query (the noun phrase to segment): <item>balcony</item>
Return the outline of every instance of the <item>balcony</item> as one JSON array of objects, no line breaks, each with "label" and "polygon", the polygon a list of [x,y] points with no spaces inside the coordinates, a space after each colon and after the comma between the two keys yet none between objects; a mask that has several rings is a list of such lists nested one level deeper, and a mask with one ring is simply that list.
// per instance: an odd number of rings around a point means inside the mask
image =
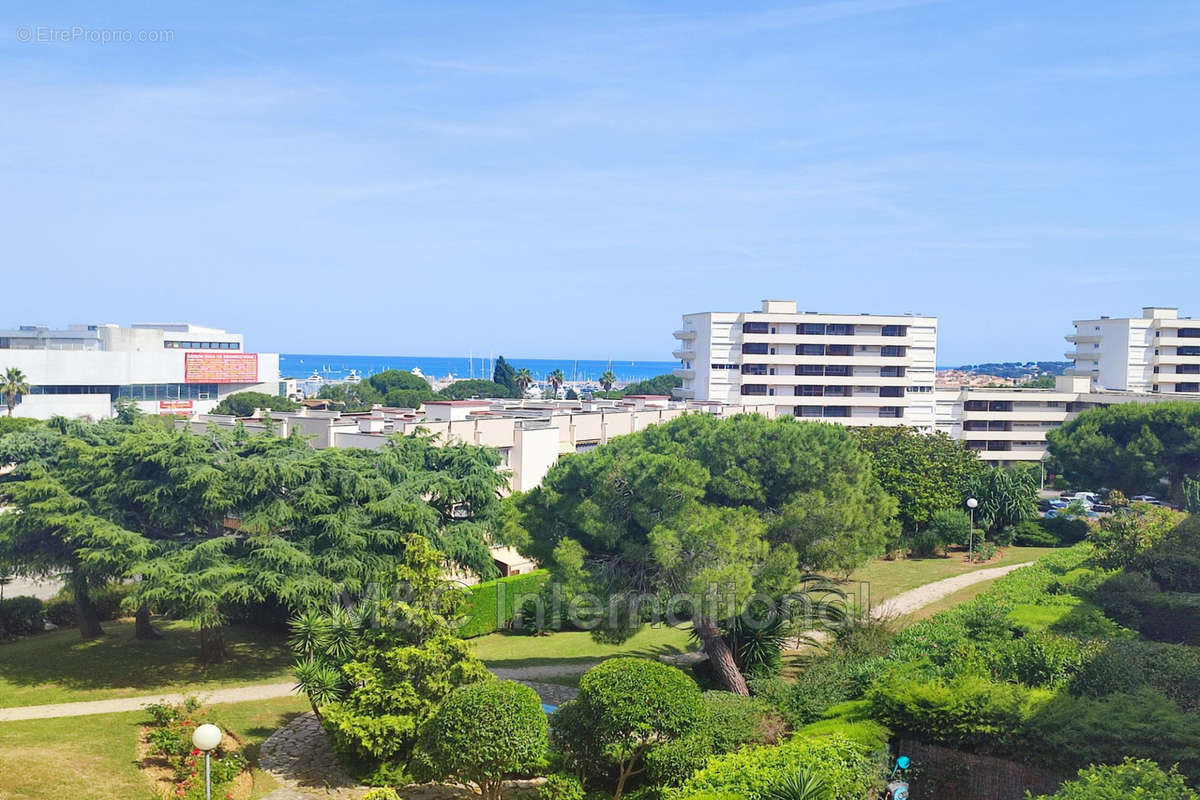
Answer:
[{"label": "balcony", "polygon": [[673,357],[681,361],[694,361],[696,357],[696,353],[694,350],[686,349],[680,349],[672,352]]},{"label": "balcony", "polygon": [[673,332],[674,338],[686,341],[691,341],[695,339],[697,334],[696,330],[677,330]]},{"label": "balcony", "polygon": [[695,370],[693,369],[675,368],[672,372],[673,376],[686,380],[691,380],[695,378]]},{"label": "balcony", "polygon": [[1089,334],[1081,335],[1073,334],[1065,337],[1066,341],[1076,344],[1093,344],[1101,342],[1101,336],[1097,334]]},{"label": "balcony", "polygon": [[870,334],[835,335],[743,333],[742,342],[756,342],[783,345],[812,344],[835,345],[840,344],[856,346],[863,345],[888,346],[912,346],[913,340],[907,336],[886,336],[878,333]]},{"label": "balcony", "polygon": [[1167,354],[1153,356],[1152,363],[1155,365],[1187,365],[1200,364],[1200,354]]}]

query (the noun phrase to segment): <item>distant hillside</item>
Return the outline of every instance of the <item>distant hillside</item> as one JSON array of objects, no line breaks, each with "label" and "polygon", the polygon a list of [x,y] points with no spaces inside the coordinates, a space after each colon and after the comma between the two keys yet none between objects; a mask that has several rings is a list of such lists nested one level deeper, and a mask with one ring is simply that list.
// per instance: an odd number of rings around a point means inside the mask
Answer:
[{"label": "distant hillside", "polygon": [[1037,361],[1035,362],[992,362],[951,367],[938,367],[939,370],[949,369],[1007,378],[1020,378],[1027,375],[1061,375],[1073,365],[1071,361]]}]

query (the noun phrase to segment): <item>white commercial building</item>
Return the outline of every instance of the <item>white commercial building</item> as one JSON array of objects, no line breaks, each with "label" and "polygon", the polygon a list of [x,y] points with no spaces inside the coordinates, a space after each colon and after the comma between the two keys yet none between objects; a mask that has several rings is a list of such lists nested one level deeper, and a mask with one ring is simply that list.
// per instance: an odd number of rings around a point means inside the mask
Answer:
[{"label": "white commercial building", "polygon": [[674,372],[684,383],[676,392],[683,399],[729,403],[774,403],[778,415],[851,425],[907,425],[929,433],[935,426],[934,395],[937,335],[937,318],[912,315],[833,314],[798,311],[795,301],[764,300],[760,311],[740,312],[706,312],[683,315],[683,327],[673,334],[680,342],[674,355],[682,363]]},{"label": "white commercial building", "polygon": [[1065,356],[1074,362],[1071,374],[1089,378],[1092,389],[1138,392],[1200,393],[1200,320],[1179,316],[1177,308],[1144,307],[1142,317],[1075,320],[1075,332],[1065,338],[1074,346]]},{"label": "white commercial building", "polygon": [[20,397],[13,415],[45,419],[57,415],[95,419],[112,417],[114,404],[120,397],[132,400],[146,413],[188,416],[211,411],[224,396],[241,391],[259,391],[274,395],[280,393],[278,354],[245,352],[242,334],[184,323],[145,323],[124,327],[108,324],[81,324],[58,330],[26,325],[14,330],[0,330],[0,374],[11,366],[23,371],[32,391]]}]

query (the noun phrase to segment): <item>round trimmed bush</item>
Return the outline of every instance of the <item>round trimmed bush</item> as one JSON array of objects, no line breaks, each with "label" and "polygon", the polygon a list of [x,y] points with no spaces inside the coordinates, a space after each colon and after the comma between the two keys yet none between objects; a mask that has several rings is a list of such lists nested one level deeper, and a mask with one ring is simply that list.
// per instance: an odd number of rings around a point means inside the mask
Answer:
[{"label": "round trimmed bush", "polygon": [[1165,773],[1154,761],[1125,758],[1121,764],[1093,766],[1080,770],[1076,779],[1064,783],[1054,795],[1042,795],[1036,800],[1122,800],[1133,797],[1146,800],[1198,800],[1198,793],[1188,788],[1183,777],[1174,768]]},{"label": "round trimmed bush", "polygon": [[419,752],[416,761],[418,771],[433,779],[452,779],[475,784],[485,800],[499,800],[502,780],[515,774],[528,772],[544,765],[547,753],[548,723],[538,695],[530,687],[511,681],[490,680],[460,687],[449,693],[431,718],[423,725]]}]

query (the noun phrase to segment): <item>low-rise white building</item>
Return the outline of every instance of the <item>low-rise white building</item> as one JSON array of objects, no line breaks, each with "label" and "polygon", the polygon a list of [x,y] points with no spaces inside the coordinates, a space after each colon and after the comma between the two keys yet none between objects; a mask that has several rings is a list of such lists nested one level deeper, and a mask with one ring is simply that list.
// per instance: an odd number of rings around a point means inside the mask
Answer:
[{"label": "low-rise white building", "polygon": [[278,354],[246,352],[242,335],[186,323],[141,323],[126,327],[108,324],[80,324],[59,331],[35,325],[0,331],[0,372],[13,366],[24,373],[32,391],[20,397],[13,415],[46,419],[54,415],[100,419],[112,416],[114,403],[120,398],[132,399],[146,413],[188,416],[212,410],[223,397],[239,391],[259,391],[274,395],[280,393]]},{"label": "low-rise white building", "polygon": [[[577,401],[463,400],[426,402],[421,410],[378,407],[368,412],[348,413],[303,408],[293,412],[270,412],[270,424],[259,417],[239,420],[251,433],[271,424],[281,436],[298,429],[315,448],[342,447],[382,448],[390,434],[426,431],[445,443],[460,442],[497,448],[501,457],[500,468],[511,472],[510,487],[513,492],[535,488],[562,454],[588,451],[617,437],[672,420],[686,413],[703,413],[726,416],[742,413],[759,413],[773,419],[775,405],[733,405],[671,401],[664,396],[634,396],[616,400]],[[232,429],[239,421],[233,417],[204,414],[184,423],[194,432],[202,432],[209,423]]]},{"label": "low-rise white building", "polygon": [[938,389],[935,394],[937,411],[937,429],[963,442],[992,465],[1009,465],[1016,462],[1040,462],[1047,455],[1046,434],[1089,409],[1125,403],[1185,400],[1200,402],[1200,394],[1158,394],[1130,391],[1095,390],[1087,375],[1066,375],[1058,378],[1054,389],[960,387],[952,389]]},{"label": "low-rise white building", "polygon": [[744,312],[707,312],[683,315],[683,326],[673,334],[680,342],[673,354],[681,363],[673,373],[683,381],[678,397],[699,401],[771,403],[779,415],[850,425],[908,425],[927,433],[935,430],[934,391],[937,338],[937,318],[912,315],[833,314],[797,311],[796,301],[763,300],[761,310]]}]

